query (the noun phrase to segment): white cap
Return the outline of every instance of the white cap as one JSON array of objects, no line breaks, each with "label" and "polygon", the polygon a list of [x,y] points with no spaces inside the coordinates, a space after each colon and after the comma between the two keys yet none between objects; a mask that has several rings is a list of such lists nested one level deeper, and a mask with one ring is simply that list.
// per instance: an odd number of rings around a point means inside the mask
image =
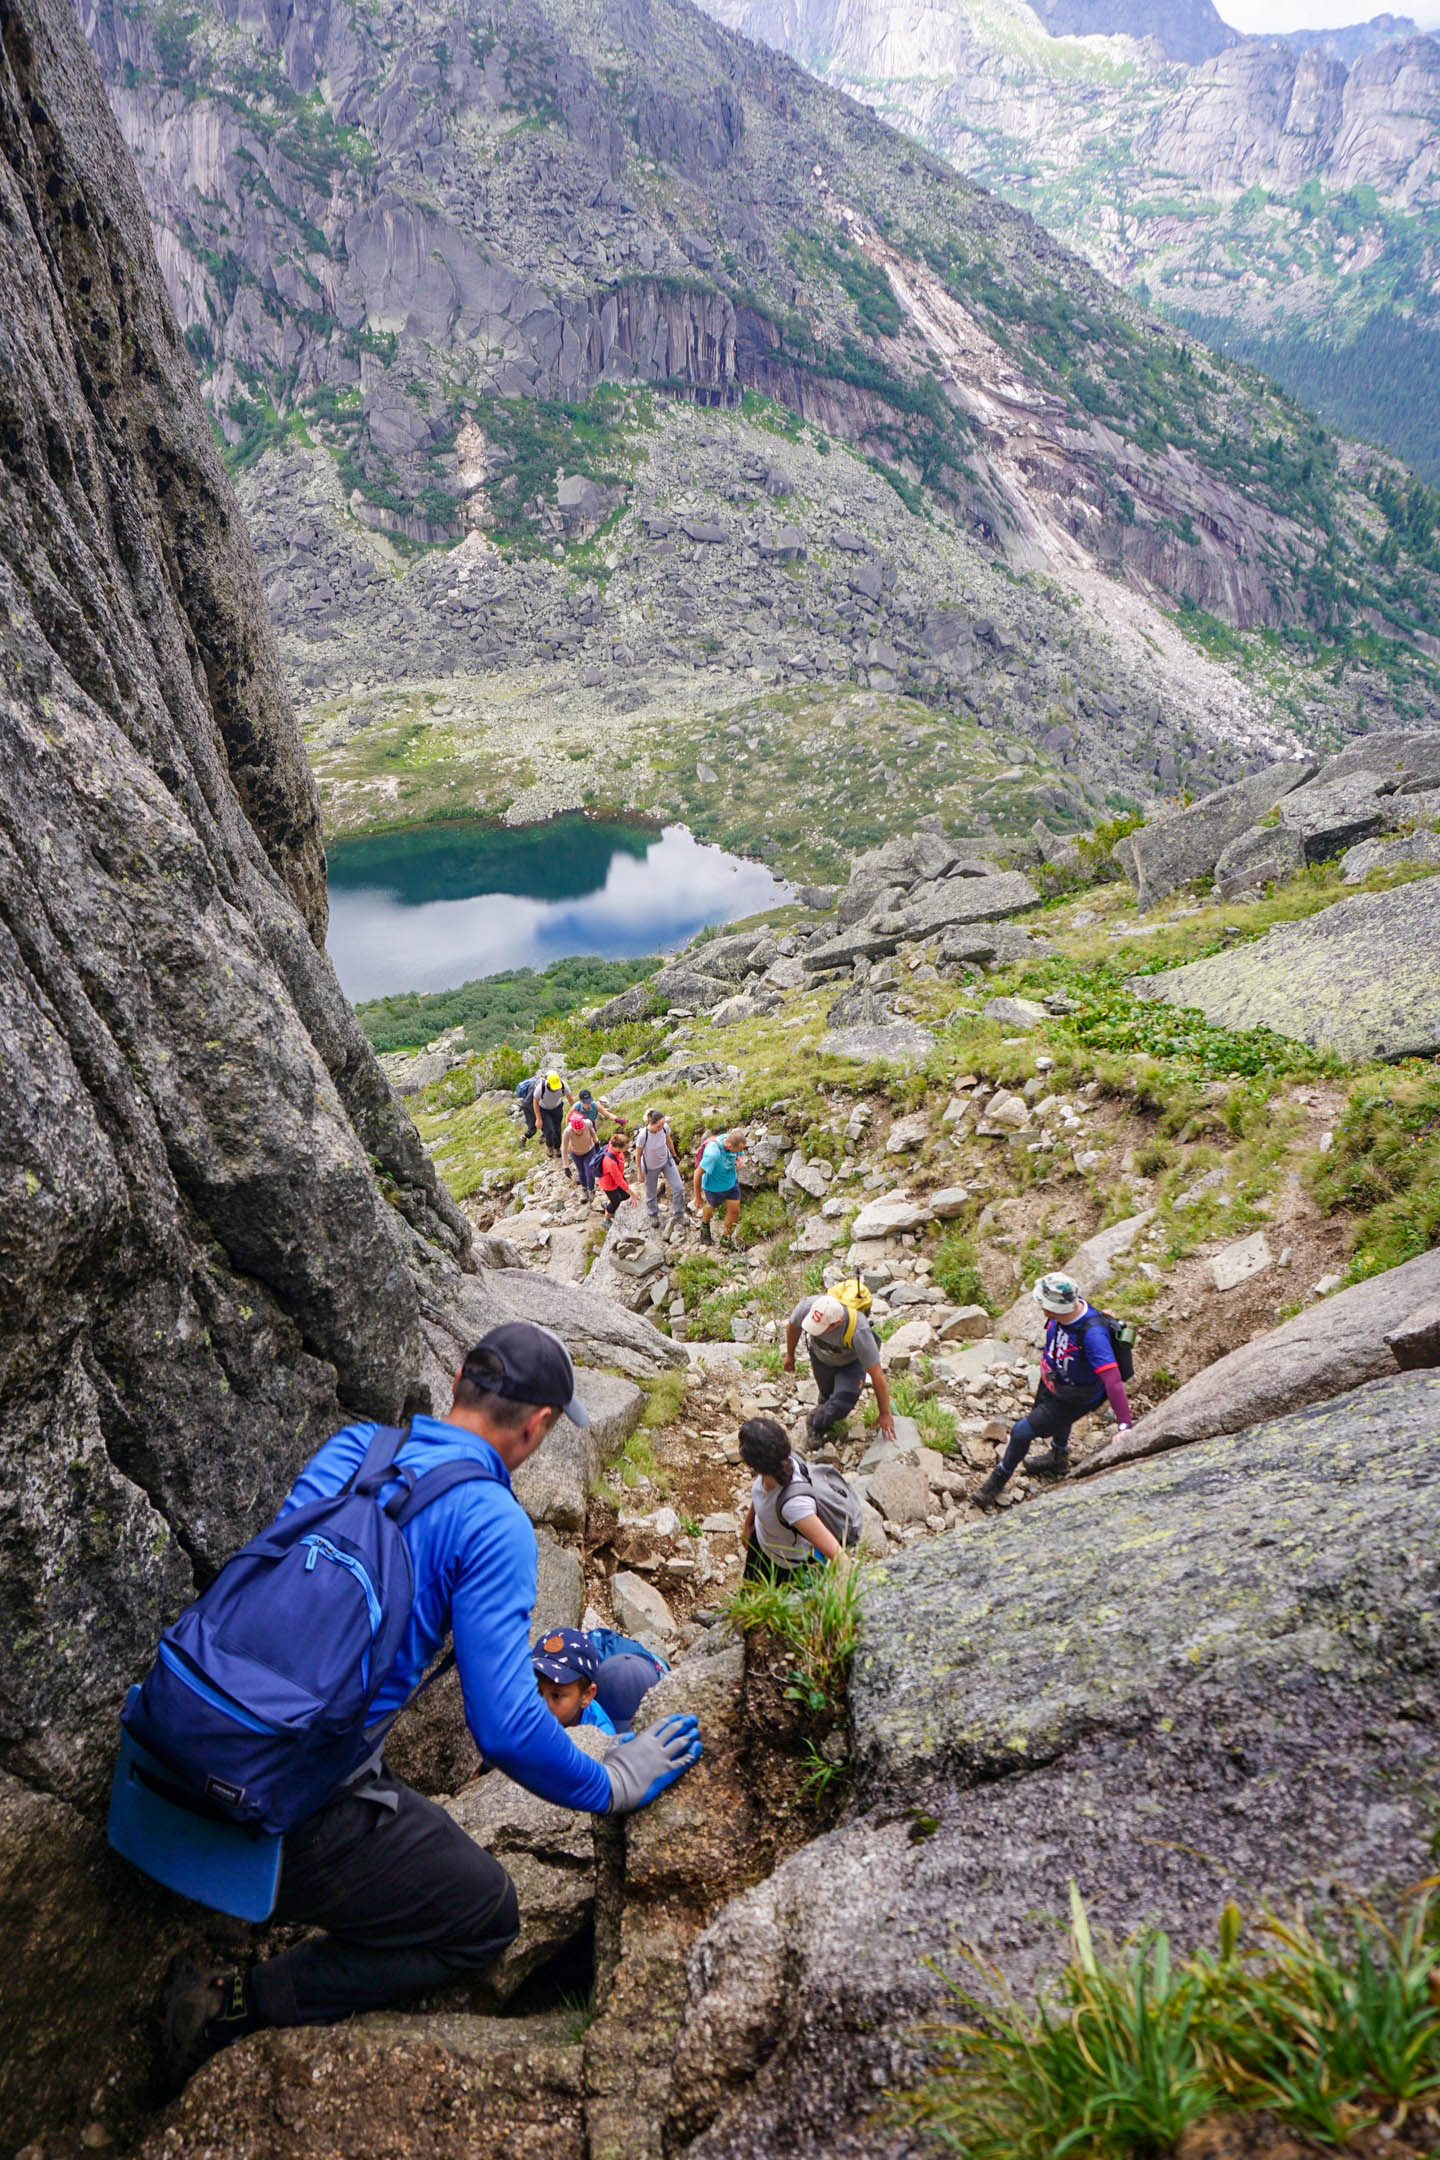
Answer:
[{"label": "white cap", "polygon": [[829,1296],[821,1296],[814,1301],[802,1324],[803,1332],[807,1335],[818,1335],[828,1333],[845,1325],[847,1318],[846,1308],[839,1299]]}]

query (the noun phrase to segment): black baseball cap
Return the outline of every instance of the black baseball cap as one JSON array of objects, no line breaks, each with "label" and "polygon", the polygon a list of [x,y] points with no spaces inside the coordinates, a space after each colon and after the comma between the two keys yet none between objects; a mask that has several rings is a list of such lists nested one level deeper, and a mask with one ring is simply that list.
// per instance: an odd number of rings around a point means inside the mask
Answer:
[{"label": "black baseball cap", "polygon": [[588,1412],[575,1394],[575,1371],[568,1349],[557,1335],[534,1322],[506,1322],[490,1330],[465,1357],[462,1372],[473,1384],[507,1400],[539,1407],[560,1407],[573,1423],[582,1428],[590,1424]]}]

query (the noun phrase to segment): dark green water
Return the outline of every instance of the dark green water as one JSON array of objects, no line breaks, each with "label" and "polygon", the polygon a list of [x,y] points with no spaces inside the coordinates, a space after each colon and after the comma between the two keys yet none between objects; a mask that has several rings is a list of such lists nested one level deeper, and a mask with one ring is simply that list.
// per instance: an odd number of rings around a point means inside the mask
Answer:
[{"label": "dark green water", "polygon": [[496,827],[479,822],[427,825],[332,843],[328,851],[330,892],[384,891],[406,909],[498,893],[552,902],[583,899],[604,887],[614,858],[621,853],[641,862],[659,837],[653,829],[576,817],[563,818],[541,827]]},{"label": "dark green water", "polygon": [[480,823],[421,826],[334,844],[329,851],[330,951],[346,993],[356,1001],[408,991],[439,990],[506,969],[536,968],[569,956],[634,957],[681,943],[701,929],[779,904],[787,891],[764,866],[700,843],[683,825],[657,832],[627,822],[568,817],[543,826],[503,829]]}]

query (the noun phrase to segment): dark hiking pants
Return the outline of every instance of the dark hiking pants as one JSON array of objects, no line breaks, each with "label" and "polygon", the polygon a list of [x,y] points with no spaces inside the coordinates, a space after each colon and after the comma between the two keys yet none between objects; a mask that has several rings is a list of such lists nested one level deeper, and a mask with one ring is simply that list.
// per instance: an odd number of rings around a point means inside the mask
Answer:
[{"label": "dark hiking pants", "polygon": [[572,1156],[579,1178],[580,1184],[589,1195],[594,1193],[604,1151],[597,1146],[587,1154]]},{"label": "dark hiking pants", "polygon": [[837,1367],[821,1363],[810,1353],[811,1368],[820,1396],[819,1404],[809,1415],[808,1428],[812,1436],[820,1436],[844,1421],[857,1406],[864,1385],[865,1373],[859,1362]]},{"label": "dark hiking pants", "polygon": [[552,1106],[540,1105],[538,1109],[539,1121],[546,1149],[551,1155],[558,1156],[560,1152],[562,1132],[562,1122],[565,1106],[563,1101]]},{"label": "dark hiking pants", "polygon": [[1025,1458],[1034,1438],[1049,1438],[1057,1453],[1068,1450],[1071,1431],[1078,1421],[1102,1406],[1107,1398],[1103,1386],[1092,1399],[1063,1403],[1042,1384],[1038,1387],[1032,1409],[1012,1426],[1007,1446],[999,1466],[1003,1477],[1008,1478]]},{"label": "dark hiking pants", "polygon": [[360,1787],[346,1787],[286,1838],[276,1919],[326,1930],[254,1968],[251,1979],[256,2007],[268,2023],[283,2026],[327,2023],[475,1977],[503,1953],[520,1931],[519,1909],[513,1885],[503,1868],[440,1807],[383,1771]]}]

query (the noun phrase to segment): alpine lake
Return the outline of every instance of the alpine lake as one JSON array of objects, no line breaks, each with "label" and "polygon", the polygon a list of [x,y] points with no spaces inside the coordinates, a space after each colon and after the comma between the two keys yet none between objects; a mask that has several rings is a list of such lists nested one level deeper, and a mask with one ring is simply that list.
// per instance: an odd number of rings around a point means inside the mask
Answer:
[{"label": "alpine lake", "polygon": [[538,970],[568,956],[635,957],[681,945],[704,927],[730,922],[783,903],[788,889],[765,866],[701,842],[684,826],[653,827],[574,816],[514,829],[475,821],[414,826],[332,843],[329,849],[330,953],[345,992],[353,1002],[400,993],[448,989],[475,978],[523,967]]}]

